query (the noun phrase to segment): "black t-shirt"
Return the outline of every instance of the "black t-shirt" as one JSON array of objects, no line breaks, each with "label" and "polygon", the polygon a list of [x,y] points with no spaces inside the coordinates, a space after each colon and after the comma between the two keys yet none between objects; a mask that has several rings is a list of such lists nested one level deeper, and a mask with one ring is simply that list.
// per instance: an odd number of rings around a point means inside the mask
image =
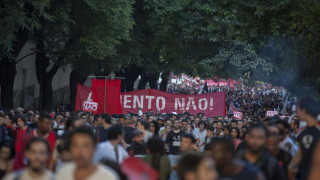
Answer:
[{"label": "black t-shirt", "polygon": [[127,144],[132,144],[133,142],[132,137],[133,139],[133,134],[134,128],[130,127],[123,127],[125,134],[124,135],[124,139]]},{"label": "black t-shirt", "polygon": [[176,155],[180,153],[180,143],[181,137],[184,133],[185,135],[184,131],[180,130],[179,132],[174,132],[173,130],[169,132],[165,141],[165,142],[169,147],[169,154],[171,154]]},{"label": "black t-shirt", "polygon": [[[258,159],[253,165],[254,165],[260,169],[263,173],[267,180],[285,180],[286,178],[285,172],[284,171],[282,167],[280,166],[279,165],[276,159],[268,153],[265,149]],[[245,156],[246,154],[246,150],[243,151],[238,153],[237,156],[239,158],[243,160],[248,162]]]},{"label": "black t-shirt", "polygon": [[237,174],[231,175],[227,175],[220,173],[219,176],[219,180],[256,180],[258,177],[260,172],[258,168],[248,163],[244,163],[242,171],[241,171]]},{"label": "black t-shirt", "polygon": [[299,167],[300,178],[301,180],[305,180],[308,178],[309,170],[311,166],[312,159],[314,148],[318,141],[320,136],[320,132],[318,128],[315,126],[311,127],[307,127],[303,132],[302,131],[298,137],[298,141],[301,148],[302,154],[302,158]]},{"label": "black t-shirt", "polygon": [[237,153],[242,151],[246,149],[247,147],[246,142],[244,141],[242,141],[238,146],[235,152],[236,155]]},{"label": "black t-shirt", "polygon": [[130,156],[142,155],[146,155],[147,154],[146,147],[145,143],[141,144],[136,143],[132,143],[128,149],[127,150]]},{"label": "black t-shirt", "polygon": [[287,169],[289,164],[291,161],[292,157],[290,153],[284,150],[280,149],[279,150],[279,151],[277,155],[275,157],[277,160],[279,165],[283,168],[285,172],[287,177],[288,177],[288,173]]},{"label": "black t-shirt", "polygon": [[99,142],[103,142],[108,140],[108,129],[104,129],[103,127],[100,127],[97,132],[99,137]]}]

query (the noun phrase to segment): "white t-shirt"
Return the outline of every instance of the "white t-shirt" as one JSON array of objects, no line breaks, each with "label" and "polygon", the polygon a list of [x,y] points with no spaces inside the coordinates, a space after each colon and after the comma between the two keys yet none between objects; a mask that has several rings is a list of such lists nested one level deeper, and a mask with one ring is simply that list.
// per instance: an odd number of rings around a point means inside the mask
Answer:
[{"label": "white t-shirt", "polygon": [[[99,164],[98,163],[96,171],[95,171],[85,180],[119,180],[119,178],[117,174],[111,169],[103,165]],[[60,168],[56,175],[56,180],[75,180],[74,177],[74,172],[76,167],[75,163],[68,163],[64,165],[64,166]]]},{"label": "white t-shirt", "polygon": [[201,133],[199,129],[198,129],[193,131],[193,136],[194,134],[195,139],[200,139],[200,145],[203,141],[204,143],[205,138],[207,133],[206,130],[203,130]]},{"label": "white t-shirt", "polygon": [[46,171],[41,177],[35,178],[31,177],[26,169],[24,169],[24,170],[11,173],[4,177],[4,180],[15,180],[17,178],[20,180],[53,180],[53,176],[51,172],[47,170]]},{"label": "white t-shirt", "polygon": [[118,155],[118,159],[116,156],[116,153],[114,147],[110,142],[110,141],[99,143],[96,149],[95,156],[94,154],[93,161],[94,163],[98,163],[102,160],[107,159],[119,163],[117,164],[121,164],[125,159],[129,157],[129,155],[127,151],[120,145],[117,146]]}]

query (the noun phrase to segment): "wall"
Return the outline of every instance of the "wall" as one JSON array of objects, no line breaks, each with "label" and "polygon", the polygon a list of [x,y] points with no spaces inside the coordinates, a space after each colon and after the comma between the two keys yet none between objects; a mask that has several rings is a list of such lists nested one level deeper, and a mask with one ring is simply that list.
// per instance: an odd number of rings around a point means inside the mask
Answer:
[{"label": "wall", "polygon": [[[36,55],[32,55],[25,58],[21,61],[17,63],[16,67],[17,73],[14,82],[14,108],[21,107],[31,109],[38,109],[39,89],[39,84],[37,80],[36,74],[35,59]],[[67,66],[60,68],[57,72],[53,78],[52,82],[53,92],[53,108],[59,103],[65,104],[69,104],[69,99],[70,94],[69,89],[69,82],[70,74],[72,70],[68,64]],[[17,59],[19,59],[24,56],[32,52],[35,47],[32,43],[27,43],[23,48],[20,53]]]}]

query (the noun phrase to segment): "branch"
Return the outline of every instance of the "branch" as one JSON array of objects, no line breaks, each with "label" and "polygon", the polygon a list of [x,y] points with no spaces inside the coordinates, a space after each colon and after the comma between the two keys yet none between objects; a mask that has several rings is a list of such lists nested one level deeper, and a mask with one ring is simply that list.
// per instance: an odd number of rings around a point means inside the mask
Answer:
[{"label": "branch", "polygon": [[15,62],[17,63],[21,61],[25,58],[32,55],[39,53],[37,52],[33,52],[31,53],[30,53],[22,57]]}]

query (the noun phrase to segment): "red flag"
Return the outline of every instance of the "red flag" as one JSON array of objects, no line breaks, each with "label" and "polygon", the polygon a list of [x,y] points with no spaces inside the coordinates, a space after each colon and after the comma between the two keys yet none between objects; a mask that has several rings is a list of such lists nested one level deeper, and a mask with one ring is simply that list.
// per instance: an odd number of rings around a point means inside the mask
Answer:
[{"label": "red flag", "polygon": [[129,179],[134,180],[157,180],[159,176],[159,173],[147,164],[141,160],[140,159],[131,157],[132,158],[127,158],[121,165],[121,169],[123,172],[123,173],[127,175]]},{"label": "red flag", "polygon": [[235,111],[237,111],[237,109],[234,105],[232,101],[229,106],[229,114],[234,114]]},{"label": "red flag", "polygon": [[77,89],[76,100],[75,109],[76,111],[80,111],[82,110],[82,106],[83,102],[87,100],[88,96],[91,91],[91,88],[89,87],[84,86],[78,83],[77,85]]},{"label": "red flag", "polygon": [[120,92],[121,82],[119,79],[115,80],[107,80],[105,81],[104,79],[100,80],[96,79],[92,79],[92,93],[93,101],[98,102],[99,106],[97,112],[98,114],[105,113],[112,114],[110,115],[117,113],[117,114],[121,114],[120,96]]},{"label": "red flag", "polygon": [[116,114],[120,114],[122,113],[121,108],[120,98],[121,80],[119,79],[115,79],[117,80],[107,80],[107,86],[106,103],[106,113],[113,114],[118,113]]},{"label": "red flag", "polygon": [[92,99],[92,95],[91,88],[84,86],[78,83],[77,88],[76,102],[75,109],[77,111],[81,111],[92,112],[93,114],[97,114],[98,103],[93,101]]}]

